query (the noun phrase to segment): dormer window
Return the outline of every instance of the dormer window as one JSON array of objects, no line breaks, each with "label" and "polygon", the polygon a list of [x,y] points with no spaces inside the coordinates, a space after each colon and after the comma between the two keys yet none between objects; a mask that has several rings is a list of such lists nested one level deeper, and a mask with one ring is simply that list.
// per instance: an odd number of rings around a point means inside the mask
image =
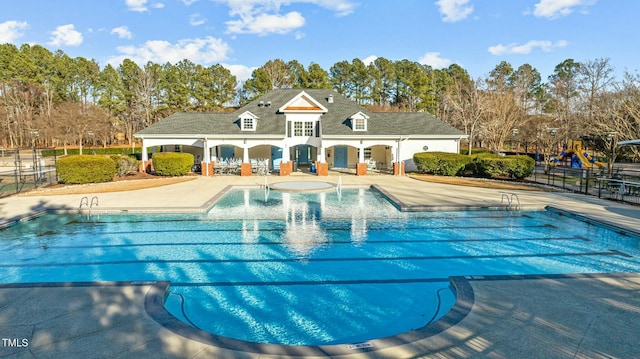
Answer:
[{"label": "dormer window", "polygon": [[253,118],[243,118],[242,121],[242,130],[250,131],[254,131],[255,129],[255,119]]},{"label": "dormer window", "polygon": [[258,117],[248,111],[245,111],[239,118],[241,130],[244,131],[254,131],[256,130]]},{"label": "dormer window", "polygon": [[354,119],[354,131],[366,131],[366,119],[362,119],[358,118],[359,119]]},{"label": "dormer window", "polygon": [[369,117],[365,114],[361,112],[358,112],[350,117],[351,121],[351,126],[353,131],[367,131],[367,121]]}]

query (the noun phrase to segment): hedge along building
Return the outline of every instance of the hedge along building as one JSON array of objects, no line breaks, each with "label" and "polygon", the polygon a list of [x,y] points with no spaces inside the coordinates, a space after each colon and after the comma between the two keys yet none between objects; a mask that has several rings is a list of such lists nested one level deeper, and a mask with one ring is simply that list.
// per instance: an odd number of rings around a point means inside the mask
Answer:
[{"label": "hedge along building", "polygon": [[372,112],[332,90],[320,89],[282,89],[271,91],[233,112],[227,113],[177,113],[165,118],[135,134],[136,138],[142,139],[142,167],[147,171],[150,167],[148,148],[163,151],[178,151],[193,153],[197,163],[201,163],[202,175],[214,175],[214,163],[234,157],[242,160],[241,175],[251,175],[252,160],[260,159],[267,160],[271,169],[279,169],[280,175],[288,175],[298,166],[315,165],[317,175],[327,175],[329,169],[355,169],[357,175],[365,175],[368,169],[392,170],[395,175],[416,169],[413,159],[413,153],[428,151],[459,152],[460,140],[467,137],[464,133],[426,113],[404,112],[397,113],[381,112]]}]

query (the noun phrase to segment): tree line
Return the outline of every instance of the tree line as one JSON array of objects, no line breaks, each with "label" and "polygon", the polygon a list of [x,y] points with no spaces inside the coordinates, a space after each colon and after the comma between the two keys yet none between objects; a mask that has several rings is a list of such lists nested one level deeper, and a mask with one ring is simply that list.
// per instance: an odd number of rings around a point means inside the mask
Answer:
[{"label": "tree line", "polygon": [[295,60],[272,59],[253,71],[250,78],[241,84],[223,65],[201,66],[186,59],[174,64],[149,62],[142,67],[128,58],[116,67],[109,64],[101,68],[94,59],[72,58],[61,51],[51,52],[40,45],[0,45],[0,115],[3,120],[0,132],[0,143],[5,147],[87,145],[108,145],[118,142],[131,142],[133,133],[177,111],[205,112],[214,111],[229,111],[275,88],[330,88],[374,111],[426,111],[469,134],[469,144],[482,146],[495,151],[503,150],[507,144],[529,151],[549,152],[553,144],[579,138],[592,148],[608,154],[617,141],[640,137],[640,75],[626,71],[622,79],[615,79],[614,69],[607,58],[578,62],[570,58],[557,65],[545,82],[538,71],[528,63],[515,68],[507,62],[501,62],[485,76],[472,78],[466,70],[457,64],[439,70],[410,60],[393,61],[379,57],[368,65],[359,59],[337,62],[327,70],[314,62],[306,66]]}]

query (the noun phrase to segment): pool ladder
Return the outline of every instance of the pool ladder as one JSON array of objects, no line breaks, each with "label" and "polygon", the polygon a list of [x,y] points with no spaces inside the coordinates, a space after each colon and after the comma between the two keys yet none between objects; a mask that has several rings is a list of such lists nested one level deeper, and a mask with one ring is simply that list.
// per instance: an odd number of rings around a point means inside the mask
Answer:
[{"label": "pool ladder", "polygon": [[510,210],[520,210],[521,206],[518,195],[514,193],[502,193],[501,201],[501,205],[505,203],[506,200],[506,204],[505,209]]},{"label": "pool ladder", "polygon": [[88,207],[89,211],[88,214],[88,218],[91,218],[92,213],[92,209],[94,205],[97,206],[99,205],[99,201],[97,196],[93,196],[89,202],[89,197],[85,196],[81,199],[78,209],[78,212],[81,213],[83,207]]}]

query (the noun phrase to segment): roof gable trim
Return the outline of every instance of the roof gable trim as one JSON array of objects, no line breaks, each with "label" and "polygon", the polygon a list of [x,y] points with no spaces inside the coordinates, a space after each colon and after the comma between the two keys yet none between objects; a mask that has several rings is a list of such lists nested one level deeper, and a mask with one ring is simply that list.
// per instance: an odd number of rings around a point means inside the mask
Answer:
[{"label": "roof gable trim", "polygon": [[250,118],[258,120],[260,118],[249,111],[245,111],[238,117],[241,118]]},{"label": "roof gable trim", "polygon": [[327,108],[323,106],[320,102],[316,100],[304,91],[301,92],[279,108],[279,112],[283,113],[290,112],[315,112],[324,113],[328,112]]}]

